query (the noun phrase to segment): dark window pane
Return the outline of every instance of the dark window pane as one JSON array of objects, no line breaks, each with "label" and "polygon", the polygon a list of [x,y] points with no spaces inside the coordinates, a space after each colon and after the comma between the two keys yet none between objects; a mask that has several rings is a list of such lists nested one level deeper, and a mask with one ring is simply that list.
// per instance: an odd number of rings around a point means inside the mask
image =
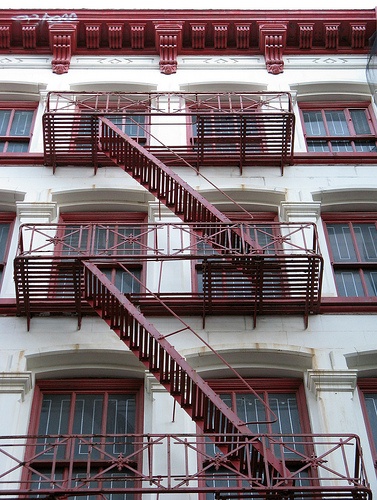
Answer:
[{"label": "dark window pane", "polygon": [[359,252],[361,260],[367,262],[377,262],[377,230],[375,224],[354,224],[353,226],[355,234]]},{"label": "dark window pane", "polygon": [[339,296],[350,297],[357,297],[365,295],[363,288],[361,279],[359,271],[354,271],[351,270],[347,271],[336,271],[335,274],[336,282]]},{"label": "dark window pane", "polygon": [[8,144],[7,148],[7,152],[14,153],[20,153],[27,152],[29,147],[29,144],[30,143],[9,141]]},{"label": "dark window pane", "polygon": [[321,136],[326,135],[326,132],[321,111],[307,111],[303,113],[306,133],[309,136]]},{"label": "dark window pane", "polygon": [[86,226],[67,226],[65,230],[64,240],[63,247],[62,251],[64,255],[74,255],[80,252],[89,252],[88,246],[89,232],[89,228]]},{"label": "dark window pane", "polygon": [[99,434],[103,431],[102,427],[103,395],[95,395],[89,394],[87,395],[77,395],[75,405],[75,409],[73,425],[73,433],[78,434]]},{"label": "dark window pane", "polygon": [[364,141],[358,140],[354,142],[356,151],[361,152],[377,152],[376,142],[371,140],[372,141],[362,140]]},{"label": "dark window pane", "polygon": [[34,111],[24,111],[18,110],[20,111],[15,111],[10,132],[10,136],[29,136],[30,134],[31,127]]},{"label": "dark window pane", "polygon": [[331,141],[331,145],[333,153],[334,152],[353,152],[354,150],[351,141]]},{"label": "dark window pane", "polygon": [[0,142],[0,152],[3,152],[5,148],[5,142]]},{"label": "dark window pane", "polygon": [[335,110],[333,111],[325,111],[325,114],[330,135],[335,136],[340,136],[349,135],[349,131],[346,118],[344,111],[340,110]]},{"label": "dark window pane", "polygon": [[0,135],[5,136],[7,133],[11,111],[9,110],[0,110]]},{"label": "dark window pane", "polygon": [[355,131],[356,134],[359,135],[370,134],[371,132],[368,121],[366,115],[365,110],[361,109],[352,109],[354,110],[350,110],[350,113]]},{"label": "dark window pane", "polygon": [[377,450],[377,393],[367,393],[363,396],[365,397],[365,402],[369,421],[372,432],[374,443]]},{"label": "dark window pane", "polygon": [[255,423],[258,422],[266,422],[266,407],[255,395],[251,394],[237,394],[236,397],[237,413],[238,417],[245,422],[247,422],[249,429],[256,433],[267,433],[267,427],[265,423]]},{"label": "dark window pane", "polygon": [[309,140],[307,141],[308,151],[311,152],[329,152],[330,150],[329,146],[327,141],[323,140]]},{"label": "dark window pane", "polygon": [[0,226],[0,262],[4,262],[5,257],[5,253],[7,245],[8,236],[9,234],[10,224],[6,223],[1,223]]},{"label": "dark window pane", "polygon": [[365,271],[364,274],[368,292],[368,296],[377,296],[377,271]]},{"label": "dark window pane", "polygon": [[345,224],[328,224],[327,229],[328,233],[334,261],[337,262],[343,262],[347,261],[354,262],[357,260],[355,251],[351,235],[349,226]]}]

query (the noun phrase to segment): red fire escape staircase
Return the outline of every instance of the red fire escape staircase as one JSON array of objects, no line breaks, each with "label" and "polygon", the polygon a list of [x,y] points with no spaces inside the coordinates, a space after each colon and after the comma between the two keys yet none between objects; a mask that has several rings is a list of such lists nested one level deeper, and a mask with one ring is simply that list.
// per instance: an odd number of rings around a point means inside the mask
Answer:
[{"label": "red fire escape staircase", "polygon": [[[223,456],[219,462],[230,463],[240,473],[251,474],[255,483],[249,486],[261,488],[268,492],[279,490],[286,490],[293,486],[290,472],[286,467],[283,460],[277,457],[257,439],[247,426],[222,400],[176,350],[168,341],[125,295],[118,290],[96,265],[90,262],[83,262],[84,268],[85,298],[98,314],[129,348],[190,416],[204,433],[234,434],[227,444],[218,444]],[[244,444],[249,439],[251,454],[246,453]]]}]

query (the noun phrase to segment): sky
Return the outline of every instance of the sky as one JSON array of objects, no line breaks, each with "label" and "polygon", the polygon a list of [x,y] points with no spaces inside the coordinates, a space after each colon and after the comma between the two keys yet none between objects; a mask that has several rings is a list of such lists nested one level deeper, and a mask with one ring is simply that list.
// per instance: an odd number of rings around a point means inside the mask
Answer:
[{"label": "sky", "polygon": [[263,0],[263,2],[255,0],[139,0],[135,1],[125,0],[1,0],[0,5],[0,9],[28,9],[32,10],[43,9],[47,12],[52,9],[79,10],[80,8],[89,9],[141,9],[236,9],[276,9],[280,10],[291,9],[372,9],[376,7],[377,0]]}]

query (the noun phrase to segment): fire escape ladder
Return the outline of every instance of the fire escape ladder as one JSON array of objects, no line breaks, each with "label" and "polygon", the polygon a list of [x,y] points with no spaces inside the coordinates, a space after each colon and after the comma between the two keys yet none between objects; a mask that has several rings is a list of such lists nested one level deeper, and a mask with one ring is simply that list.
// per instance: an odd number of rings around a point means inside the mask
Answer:
[{"label": "fire escape ladder", "polygon": [[[200,376],[145,316],[139,310],[100,270],[94,263],[84,260],[84,295],[87,301],[99,315],[166,389],[205,433],[212,434],[236,434],[238,439],[231,438],[225,445],[223,439],[221,444],[217,443],[218,447],[223,454],[223,461],[231,464],[240,472],[251,466],[256,480],[271,488],[285,479],[289,482],[290,473],[281,459],[277,458],[250,430],[247,426]],[[245,455],[245,440],[250,442],[251,456]]]},{"label": "fire escape ladder", "polygon": [[[144,187],[168,208],[174,212],[183,222],[192,223],[222,223],[231,225],[232,221],[182,179],[170,168],[136,141],[122,131],[107,118],[99,117],[101,128],[99,147],[103,153]],[[236,244],[243,244],[243,253],[250,253],[260,250],[261,246],[245,233],[241,234],[238,228],[234,227],[233,231],[236,235]],[[215,229],[219,236],[223,237],[224,233]],[[223,241],[218,241],[219,246],[223,246]]]}]

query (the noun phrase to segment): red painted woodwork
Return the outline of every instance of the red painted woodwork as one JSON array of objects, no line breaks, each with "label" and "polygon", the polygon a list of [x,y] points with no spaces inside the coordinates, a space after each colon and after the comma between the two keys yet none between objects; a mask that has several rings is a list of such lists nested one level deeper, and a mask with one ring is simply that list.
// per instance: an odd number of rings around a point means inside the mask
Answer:
[{"label": "red painted woodwork", "polygon": [[177,72],[177,57],[182,41],[182,23],[178,22],[173,23],[163,22],[155,22],[156,40],[156,47],[160,56],[160,60],[159,64],[161,73],[170,74]]},{"label": "red painted woodwork", "polygon": [[[64,62],[53,63],[53,70],[63,72],[68,70],[71,54],[97,54],[103,57],[110,56],[113,50],[122,49],[127,56],[139,55],[142,50],[145,55],[160,55],[160,69],[167,75],[177,70],[177,55],[217,55],[220,49],[223,56],[252,55],[264,54],[268,59],[267,66],[269,71],[279,73],[282,69],[282,59],[284,55],[300,54],[304,50],[316,55],[325,54],[359,54],[368,52],[368,41],[376,29],[376,10],[296,10],[282,11],[244,10],[204,10],[200,11],[186,10],[169,11],[151,10],[95,10],[79,10],[75,12],[52,10],[47,12],[40,10],[10,10],[0,10],[0,48],[10,54],[27,53],[33,44],[35,52],[43,54],[52,53],[55,59],[58,51],[65,52],[60,57]],[[49,44],[49,31],[52,24],[75,25],[77,40],[69,40],[69,34],[64,33],[64,41]],[[286,26],[283,32],[265,34],[260,44],[259,25]],[[87,34],[87,26],[95,33]],[[65,46],[64,50],[57,48],[56,44]]]},{"label": "red painted woodwork", "polygon": [[37,25],[35,24],[30,24],[24,23],[22,26],[23,48],[28,49],[36,49],[37,43]]},{"label": "red painted woodwork", "polygon": [[49,29],[50,43],[53,55],[52,64],[53,72],[59,74],[67,73],[69,69],[72,53],[76,45],[76,26],[72,24],[57,23],[49,25]]},{"label": "red painted woodwork", "polygon": [[259,26],[259,43],[261,50],[264,50],[265,59],[267,71],[273,74],[278,74],[283,72],[284,67],[283,54],[286,46],[287,30],[287,24],[283,23],[261,23]]}]

